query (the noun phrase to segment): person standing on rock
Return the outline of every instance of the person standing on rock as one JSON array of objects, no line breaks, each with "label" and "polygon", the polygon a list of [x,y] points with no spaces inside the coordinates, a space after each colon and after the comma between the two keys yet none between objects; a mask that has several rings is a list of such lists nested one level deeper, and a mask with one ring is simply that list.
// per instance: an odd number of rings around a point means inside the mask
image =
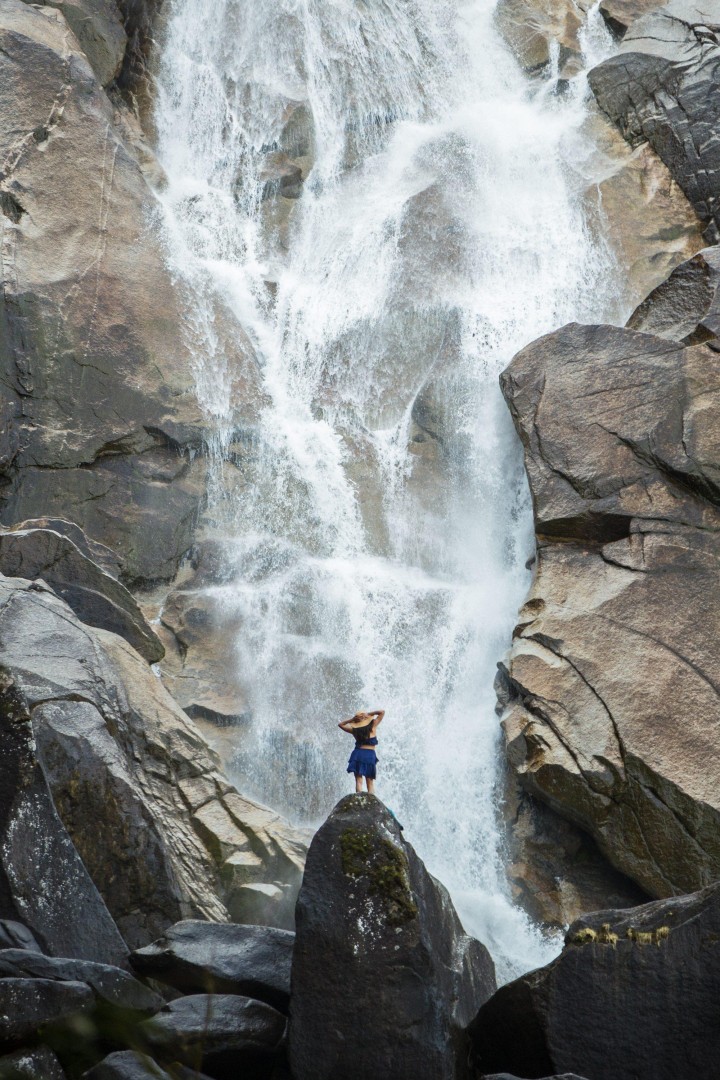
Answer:
[{"label": "person standing on rock", "polygon": [[362,783],[364,777],[368,793],[374,793],[374,783],[376,776],[377,757],[375,747],[379,744],[375,733],[384,716],[384,710],[375,710],[370,712],[358,712],[350,719],[340,722],[338,726],[343,730],[353,735],[355,739],[355,746],[348,763],[347,772],[355,774],[355,789],[357,794],[362,791]]}]

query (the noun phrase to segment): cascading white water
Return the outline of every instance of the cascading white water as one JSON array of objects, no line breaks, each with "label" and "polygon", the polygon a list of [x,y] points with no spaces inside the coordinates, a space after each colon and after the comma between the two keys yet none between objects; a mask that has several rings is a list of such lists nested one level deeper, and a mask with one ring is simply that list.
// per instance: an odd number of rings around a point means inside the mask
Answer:
[{"label": "cascading white water", "polygon": [[[241,787],[302,820],[316,822],[351,785],[343,770],[351,743],[334,725],[359,708],[383,707],[379,792],[405,824],[407,837],[454,896],[466,925],[491,947],[503,978],[545,961],[553,950],[508,900],[497,814],[498,730],[492,680],[529,583],[532,526],[521,456],[498,386],[498,374],[521,345],[573,318],[598,319],[608,310],[608,254],[587,234],[579,197],[580,178],[563,163],[582,159],[583,88],[579,79],[562,98],[548,84],[531,87],[494,29],[492,0],[277,0],[271,5],[249,0],[172,0],[162,53],[157,112],[159,152],[169,181],[161,194],[171,262],[189,295],[200,399],[218,424],[218,458],[233,438],[233,362],[217,326],[233,319],[256,356],[261,391],[250,466],[240,496],[223,499],[222,470],[216,472],[216,513],[233,544],[235,579],[223,594],[243,625],[237,644],[238,678],[253,718],[237,749]],[[309,174],[295,203],[273,194],[270,169],[287,164],[283,150]]]}]

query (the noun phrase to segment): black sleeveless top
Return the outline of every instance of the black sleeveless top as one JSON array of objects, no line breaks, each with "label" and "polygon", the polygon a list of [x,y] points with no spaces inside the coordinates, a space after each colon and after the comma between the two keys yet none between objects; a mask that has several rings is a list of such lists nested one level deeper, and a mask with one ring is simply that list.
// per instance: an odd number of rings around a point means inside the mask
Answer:
[{"label": "black sleeveless top", "polygon": [[[364,743],[368,743],[374,720],[369,722],[369,723],[360,728],[353,729],[352,732],[356,742],[356,746],[360,746]],[[378,740],[372,740],[375,742]]]}]

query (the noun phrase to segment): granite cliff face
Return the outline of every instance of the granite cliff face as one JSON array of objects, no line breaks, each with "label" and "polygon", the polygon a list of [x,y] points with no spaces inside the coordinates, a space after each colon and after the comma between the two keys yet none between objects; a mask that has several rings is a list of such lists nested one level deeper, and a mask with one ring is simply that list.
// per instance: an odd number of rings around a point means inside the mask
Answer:
[{"label": "granite cliff face", "polygon": [[[591,834],[606,859],[652,896],[663,897],[702,887],[718,878],[716,772],[719,676],[716,663],[718,554],[718,472],[720,433],[717,422],[716,250],[709,247],[677,267],[636,309],[626,327],[570,325],[532,344],[516,356],[500,381],[524,448],[534,510],[538,554],[532,591],[521,611],[507,662],[501,665],[497,686],[510,766],[530,800],[522,834],[514,836],[521,894],[528,876],[548,882],[565,878],[567,889],[538,912],[551,921],[582,912],[567,843],[553,841],[553,812]],[[617,25],[617,13],[607,21],[622,40],[621,50],[590,73],[590,84],[599,104],[632,146],[660,156],[705,225],[705,238],[716,239],[715,204],[720,188],[713,163],[718,118],[714,91],[717,47],[711,15],[688,4],[672,3]],[[540,852],[547,865],[539,872],[530,852]],[[550,810],[533,811],[534,796]]]}]

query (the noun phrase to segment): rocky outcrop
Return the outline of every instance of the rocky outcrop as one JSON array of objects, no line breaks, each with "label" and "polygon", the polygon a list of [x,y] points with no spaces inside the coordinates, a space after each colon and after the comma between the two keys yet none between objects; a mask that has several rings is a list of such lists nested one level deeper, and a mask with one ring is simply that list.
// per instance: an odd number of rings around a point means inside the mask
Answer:
[{"label": "rocky outcrop", "polygon": [[30,580],[42,579],[60,596],[84,623],[111,631],[123,637],[149,662],[156,662],[164,656],[164,649],[157,636],[147,622],[134,598],[122,584],[100,567],[67,536],[48,528],[23,528],[19,526],[9,531],[0,531],[0,574],[9,577],[18,577]]},{"label": "rocky outcrop", "polygon": [[280,929],[254,925],[224,924],[187,920],[169,928],[159,940],[133,953],[130,958],[133,968],[142,975],[169,985],[186,994],[203,993],[240,994],[263,1001],[284,1012],[289,1006],[291,965],[295,934]]},{"label": "rocky outcrop", "polygon": [[720,333],[720,299],[717,294],[720,281],[720,249],[706,248],[691,259],[683,263],[644,300],[633,313],[627,323],[629,328],[690,345],[704,343],[716,351],[720,351],[718,341]]},{"label": "rocky outcrop", "polygon": [[159,1062],[180,1061],[188,1065],[198,1065],[217,1080],[235,1080],[239,1075],[248,1080],[267,1080],[282,1047],[287,1022],[285,1017],[268,1004],[238,995],[207,995],[201,994],[181,998],[167,1005],[165,1009],[142,1026],[143,1034]]},{"label": "rocky outcrop", "polygon": [[[42,583],[0,578],[0,660],[14,695],[31,721],[38,757],[30,757],[49,783],[53,800],[80,856],[130,946],[141,946],[159,935],[169,923],[188,917],[228,919],[228,906],[240,906],[236,893],[249,883],[273,884],[280,895],[276,908],[281,919],[300,882],[305,846],[283,819],[240,796],[218,770],[217,761],[192,723],[169,696],[142,658],[120,637],[80,623],[71,610]],[[9,820],[23,820],[14,810]]]},{"label": "rocky outcrop", "polygon": [[[46,778],[38,762],[31,715],[25,700],[7,669],[0,669],[0,739],[2,746],[0,757],[0,914],[7,919],[5,937],[12,935],[20,947],[39,938],[47,949],[56,954],[112,963],[125,963],[125,946],[101,897],[92,881],[56,811]],[[12,930],[18,920],[33,931]]]},{"label": "rocky outcrop", "polygon": [[481,1009],[471,1029],[477,1076],[502,1069],[529,1078],[570,1071],[594,1080],[677,1080],[678,1076],[709,1080],[716,1076],[720,1037],[716,1019],[716,1005],[720,984],[720,887],[716,885],[694,894],[657,902],[626,911],[609,911],[592,914],[570,926],[562,956],[546,967],[532,972],[501,988]]},{"label": "rocky outcrop", "polygon": [[464,1031],[478,1006],[490,996],[495,984],[493,964],[484,946],[464,933],[445,888],[433,879],[402,836],[396,820],[373,795],[351,795],[340,802],[316,835],[310,849],[296,914],[297,934],[292,970],[290,1065],[294,1080],[353,1080],[367,1075],[392,1076],[394,1080],[466,1076]]},{"label": "rocky outcrop", "polygon": [[209,1080],[194,1070],[175,1065],[171,1075],[146,1055],[135,1051],[119,1051],[108,1056],[85,1075],[83,1080]]},{"label": "rocky outcrop", "polygon": [[666,165],[705,225],[705,236],[708,242],[716,242],[720,236],[720,141],[717,134],[720,111],[718,104],[718,82],[720,78],[720,47],[711,8],[688,0],[672,0],[669,4],[632,23],[624,37],[618,54],[605,61],[590,72],[589,81],[599,105],[633,146],[647,141]]},{"label": "rocky outcrop", "polygon": [[521,787],[517,776],[508,768],[503,799],[507,827],[506,846],[507,855],[506,872],[513,898],[534,920],[554,931],[562,930],[584,913],[611,905],[615,908],[634,907],[650,899],[646,892],[609,864],[587,832],[553,810]]},{"label": "rocky outcrop", "polygon": [[[58,7],[40,7],[13,0],[2,0],[0,7],[0,74],[4,104],[0,118],[0,156],[5,162],[0,188],[3,280],[2,341],[3,433],[0,448],[4,524],[44,515],[71,519],[92,537],[119,551],[126,580],[143,582],[170,579],[192,543],[197,516],[205,494],[205,459],[201,453],[208,425],[197,399],[183,304],[166,267],[156,201],[144,174],[158,174],[149,150],[139,151],[131,119],[111,104],[62,12],[90,32],[114,5],[88,5],[86,0],[59,0]],[[240,339],[228,345],[242,390],[236,397],[245,407],[253,400],[250,351]],[[83,4],[94,11],[89,22],[82,14]]]},{"label": "rocky outcrop", "polygon": [[4,1080],[65,1080],[65,1074],[55,1054],[46,1047],[37,1047],[27,1050],[23,1050],[0,1057],[0,1077]]},{"label": "rocky outcrop", "polygon": [[668,340],[615,327],[570,325],[519,352],[501,380],[523,446],[533,498],[538,544],[537,570],[530,598],[521,610],[508,663],[500,672],[499,687],[509,759],[525,787],[563,815],[591,832],[607,859],[652,895],[665,896],[701,887],[720,876],[719,792],[708,763],[717,757],[720,673],[715,645],[720,628],[717,606],[720,436],[715,353],[702,344],[688,348]]}]

